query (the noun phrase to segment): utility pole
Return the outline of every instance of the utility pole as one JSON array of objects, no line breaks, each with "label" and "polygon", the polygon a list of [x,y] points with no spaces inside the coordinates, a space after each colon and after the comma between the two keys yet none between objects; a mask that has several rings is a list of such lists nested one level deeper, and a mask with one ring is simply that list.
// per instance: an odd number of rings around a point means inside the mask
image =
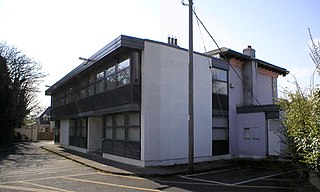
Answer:
[{"label": "utility pole", "polygon": [[189,122],[188,123],[188,135],[189,143],[188,148],[189,152],[188,157],[188,161],[189,173],[192,173],[194,170],[194,106],[193,85],[193,36],[193,0],[189,0],[189,91],[188,112],[189,114],[188,118]]}]

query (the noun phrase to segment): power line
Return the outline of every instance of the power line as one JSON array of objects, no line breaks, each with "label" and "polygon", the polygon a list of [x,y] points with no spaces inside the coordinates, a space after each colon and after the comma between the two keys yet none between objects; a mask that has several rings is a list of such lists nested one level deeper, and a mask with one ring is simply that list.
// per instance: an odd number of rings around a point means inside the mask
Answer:
[{"label": "power line", "polygon": [[[216,94],[217,98],[220,111],[223,121],[228,124],[228,128],[226,128],[226,132],[228,136],[228,139],[230,139],[229,134],[230,134],[229,129],[229,122],[226,121],[227,118],[225,116],[224,111],[223,111],[221,102],[220,97],[218,93],[213,93]],[[197,17],[197,23],[199,30],[202,42],[204,47],[205,53],[207,53],[206,45],[205,45],[203,37],[199,23],[199,19]],[[207,57],[207,59],[209,66],[211,74],[212,78],[213,76],[213,71],[210,69],[213,67],[210,63],[209,57]],[[233,146],[232,142],[230,143],[231,149],[234,152],[235,151]],[[235,159],[235,164],[237,167],[237,162]],[[196,11],[195,10],[195,6],[193,12],[195,13]]]},{"label": "power line", "polygon": [[[207,33],[213,41],[217,47],[222,56],[225,60],[235,73],[240,80],[244,85],[244,81],[239,74],[231,64],[224,54],[223,53],[223,52],[220,47],[211,34],[203,23],[198,16],[195,11],[194,9],[193,12],[196,18],[201,24]],[[262,110],[264,112],[266,112],[261,104],[258,99],[254,96],[252,91],[250,91],[250,94],[254,99]]]}]

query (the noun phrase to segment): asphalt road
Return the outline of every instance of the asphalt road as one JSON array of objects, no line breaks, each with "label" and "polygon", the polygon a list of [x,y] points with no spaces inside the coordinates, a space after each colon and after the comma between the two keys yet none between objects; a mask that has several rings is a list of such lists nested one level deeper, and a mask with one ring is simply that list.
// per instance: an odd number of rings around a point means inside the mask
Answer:
[{"label": "asphalt road", "polygon": [[46,192],[58,191],[65,192],[76,192],[123,191],[302,191],[307,192],[316,190],[309,182],[301,180],[296,172],[292,171],[282,171],[274,169],[251,167],[241,167],[190,175],[185,175],[165,177],[157,177],[147,178],[117,175],[102,173],[90,168],[46,151],[39,147],[45,143],[42,142],[38,143],[21,143],[13,145],[10,149],[0,150],[0,191],[23,191]]}]

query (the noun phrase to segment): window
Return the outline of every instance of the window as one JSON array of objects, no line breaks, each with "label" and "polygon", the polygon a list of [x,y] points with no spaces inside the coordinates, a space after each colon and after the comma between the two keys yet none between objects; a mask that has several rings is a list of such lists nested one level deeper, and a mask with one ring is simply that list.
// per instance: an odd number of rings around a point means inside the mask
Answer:
[{"label": "window", "polygon": [[227,81],[227,71],[215,68],[211,68],[212,74],[213,77],[212,77],[214,80]]},{"label": "window", "polygon": [[104,92],[105,88],[104,87],[104,80],[105,76],[104,75],[104,71],[102,71],[96,74],[96,83],[95,92],[96,94]]},{"label": "window", "polygon": [[99,80],[98,82],[97,80],[96,87],[96,94],[104,92],[105,89],[104,84],[104,80]]},{"label": "window", "polygon": [[130,113],[128,116],[128,139],[129,141],[133,141],[140,142],[140,114],[138,113]]},{"label": "window", "polygon": [[118,87],[132,83],[140,83],[140,53],[136,51],[131,52],[127,52],[125,57],[123,57],[117,62],[114,61],[106,63],[104,66],[108,66],[108,68],[97,68],[97,70],[91,71],[84,75],[77,76],[70,86],[64,88],[60,91],[52,95],[52,99],[53,107],[58,107],[84,99],[90,96],[112,90]]},{"label": "window", "polygon": [[229,71],[213,67],[211,68],[212,76],[212,108],[213,112],[212,125],[212,155],[221,155],[229,153],[229,139],[228,118],[229,120],[228,113],[229,106],[228,89],[228,72]]},{"label": "window", "polygon": [[213,83],[212,90],[213,88],[213,93],[221,94],[226,95],[228,94],[227,90],[228,86],[226,82],[224,82],[214,81]]},{"label": "window", "polygon": [[106,153],[118,155],[138,159],[140,159],[141,148],[140,137],[140,112],[128,112],[126,113],[120,113],[107,115],[104,117],[103,152]]},{"label": "window", "polygon": [[69,133],[69,143],[70,145],[82,148],[87,148],[87,118],[78,118],[76,119],[72,119],[70,120]]},{"label": "window", "polygon": [[213,141],[222,140],[226,140],[228,139],[227,126],[227,118],[223,117],[213,117],[212,120],[212,139]]},{"label": "window", "polygon": [[130,60],[128,59],[122,62],[117,65],[117,86],[125,85],[126,84],[130,83]]},{"label": "window", "polygon": [[106,79],[106,90],[111,90],[115,88],[116,86],[116,79],[115,70],[115,66],[112,66],[114,67],[109,68],[105,71]]},{"label": "window", "polygon": [[219,114],[214,114],[213,118],[212,119],[212,154],[213,156],[217,155],[221,155],[228,154],[229,152],[229,141],[228,122],[228,116]]},{"label": "window", "polygon": [[212,135],[212,140],[216,141],[219,140],[226,140],[228,139],[227,132],[226,128],[213,128]]},{"label": "window", "polygon": [[229,94],[228,93],[228,89],[227,76],[227,72],[228,71],[215,68],[211,68],[213,82],[212,83],[212,89],[213,93],[225,95]]},{"label": "window", "polygon": [[95,91],[94,84],[92,84],[88,86],[88,96],[91,96],[95,94]]},{"label": "window", "polygon": [[104,71],[97,73],[96,76],[96,80],[100,80],[104,78]]},{"label": "window", "polygon": [[134,81],[134,83],[139,83],[140,77],[140,63],[139,52],[132,52],[131,55],[131,64],[133,67],[133,77],[132,77]]},{"label": "window", "polygon": [[250,128],[244,128],[244,139],[250,139]]},{"label": "window", "polygon": [[259,134],[260,135],[259,127],[253,127],[252,130],[252,139],[255,140],[259,140],[260,138]]}]

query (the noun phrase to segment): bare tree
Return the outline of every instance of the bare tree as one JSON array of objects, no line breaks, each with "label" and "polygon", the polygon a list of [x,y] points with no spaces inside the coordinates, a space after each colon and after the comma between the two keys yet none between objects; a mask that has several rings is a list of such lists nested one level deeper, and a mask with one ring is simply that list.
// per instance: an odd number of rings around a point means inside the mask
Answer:
[{"label": "bare tree", "polygon": [[315,65],[318,71],[320,70],[320,41],[315,42],[312,36],[310,28],[308,28],[309,32],[310,39],[311,41],[311,45],[308,45],[309,49],[310,49],[310,53],[309,54]]},{"label": "bare tree", "polygon": [[16,48],[17,47],[7,45],[7,42],[0,42],[0,54],[5,60],[8,68],[10,81],[10,87],[12,95],[13,103],[14,126],[19,127],[23,124],[24,119],[32,110],[38,106],[39,102],[37,99],[37,95],[40,91],[38,87],[46,75],[41,71],[42,67],[39,63],[28,57]]}]

